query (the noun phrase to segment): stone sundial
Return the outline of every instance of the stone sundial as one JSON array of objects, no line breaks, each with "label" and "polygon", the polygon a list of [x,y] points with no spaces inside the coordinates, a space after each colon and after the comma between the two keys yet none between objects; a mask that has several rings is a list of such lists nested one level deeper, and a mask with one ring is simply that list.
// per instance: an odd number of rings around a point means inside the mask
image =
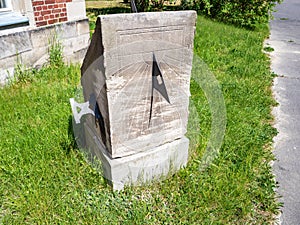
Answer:
[{"label": "stone sundial", "polygon": [[82,75],[81,80],[85,101],[91,101],[91,95],[95,101],[88,107],[95,113],[90,113],[83,122],[85,142],[91,153],[102,161],[106,178],[111,181],[115,189],[121,189],[124,184],[137,183],[139,179],[146,181],[162,175],[166,175],[171,167],[176,170],[185,165],[188,157],[188,140],[185,136],[188,118],[189,88],[193,54],[193,43],[196,15],[195,11],[180,11],[174,12],[140,13],[107,15],[98,17],[96,28],[81,69]]}]

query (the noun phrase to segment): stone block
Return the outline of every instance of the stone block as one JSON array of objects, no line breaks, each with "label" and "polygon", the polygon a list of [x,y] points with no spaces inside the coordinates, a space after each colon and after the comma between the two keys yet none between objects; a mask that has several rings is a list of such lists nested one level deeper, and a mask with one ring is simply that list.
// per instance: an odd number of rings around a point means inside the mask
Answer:
[{"label": "stone block", "polygon": [[77,30],[77,34],[79,35],[88,34],[90,33],[89,26],[89,21],[87,20],[81,20],[76,23]]},{"label": "stone block", "polygon": [[49,62],[49,59],[48,46],[42,46],[38,48],[33,49],[35,50],[33,51],[29,51],[21,54],[20,56],[22,60],[22,64],[23,64],[28,68],[32,67],[35,68],[40,68],[44,65]]},{"label": "stone block", "polygon": [[0,87],[5,85],[8,81],[9,77],[11,77],[11,76],[14,72],[14,67],[7,67],[5,71],[4,70],[0,70]]},{"label": "stone block", "polygon": [[77,35],[77,31],[76,22],[72,21],[73,22],[62,23],[55,26],[55,30],[57,35],[59,39],[66,39],[74,37],[78,36]]},{"label": "stone block", "polygon": [[11,56],[0,60],[0,68],[3,70],[5,70],[5,68],[10,67],[14,67],[14,66],[17,62],[17,55],[13,55]]},{"label": "stone block", "polygon": [[76,52],[81,50],[82,48],[82,46],[86,46],[86,49],[89,43],[89,34],[83,34],[78,36],[66,39],[65,39],[61,41],[64,47],[63,52],[64,50],[64,54],[70,56]]},{"label": "stone block", "polygon": [[[193,54],[193,45],[196,17],[196,11],[180,11],[178,12],[163,12],[128,14],[120,14],[99,16],[97,22],[95,31],[81,69],[82,73],[81,80],[84,92],[85,101],[89,100],[92,96],[96,96],[102,122],[101,141],[107,154],[113,159],[121,157],[132,157],[136,154],[144,153],[177,140],[183,140],[187,128],[188,115],[190,75],[191,71]],[[168,99],[154,86],[155,81],[159,87],[165,86]],[[154,60],[161,74],[153,76]]]},{"label": "stone block", "polygon": [[52,26],[43,27],[35,29],[30,30],[28,33],[30,34],[30,38],[32,43],[33,48],[36,49],[43,47],[48,46],[51,39],[56,33],[55,26],[52,25]]},{"label": "stone block", "polygon": [[104,176],[112,186],[114,190],[120,190],[124,188],[124,186],[148,184],[151,180],[157,180],[165,177],[186,166],[188,159],[188,154],[189,140],[184,137],[157,147],[148,151],[138,153],[130,156],[112,159],[103,146],[101,140],[95,136],[95,127],[89,127],[90,123],[85,123],[84,126],[85,139],[89,144],[89,156],[91,159],[95,157],[96,159],[101,160],[101,164]]},{"label": "stone block", "polygon": [[32,50],[32,46],[30,40],[30,38],[28,32],[17,32],[15,33],[1,36],[0,41],[0,52],[1,52],[0,56],[0,60],[23,52]]}]

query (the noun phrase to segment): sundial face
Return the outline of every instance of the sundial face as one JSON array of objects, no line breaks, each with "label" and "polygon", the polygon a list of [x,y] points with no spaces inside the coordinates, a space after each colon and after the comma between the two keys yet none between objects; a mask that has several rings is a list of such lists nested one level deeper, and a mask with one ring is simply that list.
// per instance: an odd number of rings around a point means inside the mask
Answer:
[{"label": "sundial face", "polygon": [[183,97],[189,97],[179,89],[177,80],[180,80],[180,68],[168,65],[161,57],[160,62],[156,61],[155,54],[152,61],[141,61],[125,67],[115,74],[112,79],[123,80],[122,85],[118,86],[118,91],[110,95],[109,99],[112,103],[110,118],[112,127],[116,127],[115,131],[111,133],[111,138],[115,148],[118,149],[118,152],[130,154],[149,149],[162,144],[172,139],[184,136],[185,130],[182,118],[187,116],[187,110],[183,111],[180,105],[178,96]]}]

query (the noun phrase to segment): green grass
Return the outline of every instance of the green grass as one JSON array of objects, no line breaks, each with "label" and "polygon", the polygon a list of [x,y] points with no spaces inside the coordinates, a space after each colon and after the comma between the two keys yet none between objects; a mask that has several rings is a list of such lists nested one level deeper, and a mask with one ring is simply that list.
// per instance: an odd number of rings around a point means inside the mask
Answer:
[{"label": "green grass", "polygon": [[122,0],[108,0],[104,1],[86,1],[86,8],[89,9],[97,9],[101,8],[103,11],[106,8],[128,8],[130,11],[130,3],[124,3],[124,1]]},{"label": "green grass", "polygon": [[210,167],[203,171],[199,172],[199,162],[209,140],[211,121],[211,115],[208,102],[203,92],[195,80],[191,82],[192,100],[200,116],[200,127],[199,140],[192,140],[195,144],[190,151],[191,155],[187,168],[164,181],[158,182],[141,187],[128,187],[120,193],[113,192],[99,173],[88,164],[75,146],[72,131],[69,98],[73,97],[80,78],[79,66],[67,66],[63,65],[43,68],[28,79],[14,82],[0,91],[0,224],[218,224],[269,224],[278,210],[274,189],[275,185],[269,164],[273,157],[270,150],[272,138],[277,132],[271,126],[272,118],[270,114],[270,107],[275,104],[271,94],[272,75],[269,69],[269,60],[263,52],[263,41],[268,33],[267,27],[257,31],[248,31],[198,17],[195,41],[195,54],[205,61],[218,80],[225,99],[227,114],[227,127],[224,140],[219,156]]}]

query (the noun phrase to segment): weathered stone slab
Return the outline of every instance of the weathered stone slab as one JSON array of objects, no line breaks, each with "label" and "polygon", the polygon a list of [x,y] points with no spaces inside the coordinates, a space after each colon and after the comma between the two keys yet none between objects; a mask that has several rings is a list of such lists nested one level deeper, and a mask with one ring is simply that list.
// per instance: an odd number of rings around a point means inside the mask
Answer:
[{"label": "weathered stone slab", "polygon": [[21,32],[11,35],[5,35],[1,37],[0,42],[0,52],[1,52],[0,56],[0,60],[1,60],[7,57],[22,53],[22,52],[29,51],[33,48],[32,47],[30,40],[29,35],[27,32]]},{"label": "weathered stone slab", "polygon": [[[101,119],[101,136],[101,145],[111,158],[127,157],[139,152],[147,152],[165,144],[185,137],[188,115],[190,75],[192,66],[193,48],[196,15],[195,11],[180,11],[178,12],[164,12],[129,14],[122,14],[99,16],[93,37],[82,67],[82,83],[85,100],[88,101],[92,95],[96,97]],[[168,96],[168,100],[152,85],[156,78],[159,86],[165,86]],[[161,71],[161,76],[153,76],[154,60]],[[88,127],[93,127],[94,120],[86,120]]]}]

